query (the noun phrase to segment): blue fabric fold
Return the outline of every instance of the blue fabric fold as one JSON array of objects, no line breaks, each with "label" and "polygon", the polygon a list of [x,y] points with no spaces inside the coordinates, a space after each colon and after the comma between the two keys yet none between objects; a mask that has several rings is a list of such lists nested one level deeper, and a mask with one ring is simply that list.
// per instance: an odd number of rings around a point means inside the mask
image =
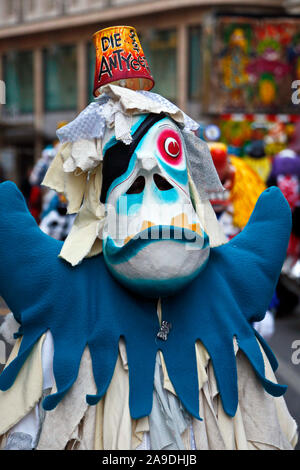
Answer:
[{"label": "blue fabric fold", "polygon": [[247,226],[242,233],[225,245],[213,249],[206,267],[189,286],[175,295],[162,300],[163,318],[173,324],[166,343],[156,337],[159,327],[156,309],[156,301],[134,295],[119,284],[107,271],[102,255],[84,260],[80,265],[74,268],[58,257],[62,244],[42,233],[27,209],[22,195],[13,183],[5,182],[0,187],[0,292],[20,323],[23,337],[19,354],[0,375],[0,390],[6,390],[11,387],[34,344],[45,331],[51,330],[54,342],[54,372],[58,393],[46,397],[43,403],[45,409],[54,409],[76,380],[82,354],[87,344],[90,349],[97,394],[87,396],[88,403],[94,405],[103,397],[110,383],[116,363],[120,336],[124,337],[128,356],[130,391],[130,410],[132,418],[137,419],[150,414],[152,406],[155,360],[158,349],[163,352],[170,378],[178,396],[189,413],[199,418],[199,401],[195,345],[196,340],[202,341],[211,358],[224,409],[228,415],[234,416],[238,402],[236,362],[233,347],[233,337],[236,337],[240,348],[246,355],[266,391],[275,396],[281,395],[286,387],[270,383],[265,377],[263,358],[256,338],[257,337],[275,369],[276,361],[269,348],[253,329],[250,323],[263,318],[277,282],[285,255],[291,227],[290,209],[278,188],[270,188],[262,194]]}]

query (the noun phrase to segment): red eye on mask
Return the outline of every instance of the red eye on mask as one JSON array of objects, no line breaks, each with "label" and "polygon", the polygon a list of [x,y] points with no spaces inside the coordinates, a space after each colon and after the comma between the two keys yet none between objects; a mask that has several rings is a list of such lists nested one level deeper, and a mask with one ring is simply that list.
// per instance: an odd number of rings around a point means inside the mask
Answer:
[{"label": "red eye on mask", "polygon": [[173,165],[177,165],[181,163],[182,159],[182,146],[180,136],[174,131],[170,129],[166,129],[159,135],[158,142],[158,149],[161,155],[168,164]]}]

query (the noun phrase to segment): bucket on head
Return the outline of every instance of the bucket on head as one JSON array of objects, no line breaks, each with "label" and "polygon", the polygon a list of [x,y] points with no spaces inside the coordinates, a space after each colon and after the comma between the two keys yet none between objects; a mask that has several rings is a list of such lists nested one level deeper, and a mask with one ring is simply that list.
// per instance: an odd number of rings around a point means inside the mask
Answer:
[{"label": "bucket on head", "polygon": [[101,87],[109,83],[121,86],[135,90],[151,90],[154,85],[154,80],[152,76],[135,28],[128,26],[116,26],[103,29],[97,32],[93,35],[93,39],[96,51],[96,62],[94,86],[93,94],[96,97],[101,94]]}]

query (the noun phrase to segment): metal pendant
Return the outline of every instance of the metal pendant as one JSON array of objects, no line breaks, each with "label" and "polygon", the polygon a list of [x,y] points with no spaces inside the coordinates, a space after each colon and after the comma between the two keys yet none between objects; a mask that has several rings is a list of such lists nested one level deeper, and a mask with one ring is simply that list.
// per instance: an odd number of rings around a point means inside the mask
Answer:
[{"label": "metal pendant", "polygon": [[157,334],[157,338],[162,339],[160,340],[166,341],[169,333],[172,328],[172,324],[166,321],[162,321],[161,326]]}]

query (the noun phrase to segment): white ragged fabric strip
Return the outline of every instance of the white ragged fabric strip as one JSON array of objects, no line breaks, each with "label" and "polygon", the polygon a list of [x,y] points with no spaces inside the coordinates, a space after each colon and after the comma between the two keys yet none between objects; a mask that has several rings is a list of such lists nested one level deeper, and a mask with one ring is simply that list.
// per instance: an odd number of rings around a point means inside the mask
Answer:
[{"label": "white ragged fabric strip", "polygon": [[104,205],[100,203],[100,194],[102,183],[102,168],[100,164],[89,177],[85,190],[83,203],[74,222],[73,226],[64,244],[59,256],[67,261],[73,266],[79,264],[85,257],[94,256],[102,252],[102,241],[100,237],[104,222],[105,213],[105,209]]},{"label": "white ragged fabric strip", "polygon": [[0,327],[0,333],[3,337],[7,343],[13,346],[15,344],[16,340],[13,335],[19,330],[20,324],[16,321],[12,312],[9,312],[4,318],[4,320]]},{"label": "white ragged fabric strip", "polygon": [[98,139],[80,139],[72,143],[71,151],[71,155],[65,161],[63,165],[64,172],[68,172],[69,173],[74,172],[79,169],[84,172],[92,170],[96,168],[101,162],[103,158],[101,145],[97,144]]},{"label": "white ragged fabric strip", "polygon": [[83,139],[90,140],[96,138],[102,138],[104,134],[106,126],[109,127],[115,126],[117,140],[121,140],[125,143],[130,143],[130,122],[128,122],[128,117],[138,114],[149,113],[154,113],[158,114],[164,112],[173,119],[186,130],[197,130],[199,126],[197,122],[193,120],[184,113],[175,105],[166,99],[155,93],[143,91],[135,91],[113,85],[106,85],[102,90],[103,95],[100,100],[93,102],[71,122],[57,131],[57,135],[62,143],[69,142],[74,142]]},{"label": "white ragged fabric strip", "polygon": [[105,120],[103,117],[103,108],[97,102],[93,102],[85,108],[75,119],[68,124],[57,131],[57,135],[62,143],[69,142],[74,142],[80,139],[85,139],[102,138],[105,130]]}]

